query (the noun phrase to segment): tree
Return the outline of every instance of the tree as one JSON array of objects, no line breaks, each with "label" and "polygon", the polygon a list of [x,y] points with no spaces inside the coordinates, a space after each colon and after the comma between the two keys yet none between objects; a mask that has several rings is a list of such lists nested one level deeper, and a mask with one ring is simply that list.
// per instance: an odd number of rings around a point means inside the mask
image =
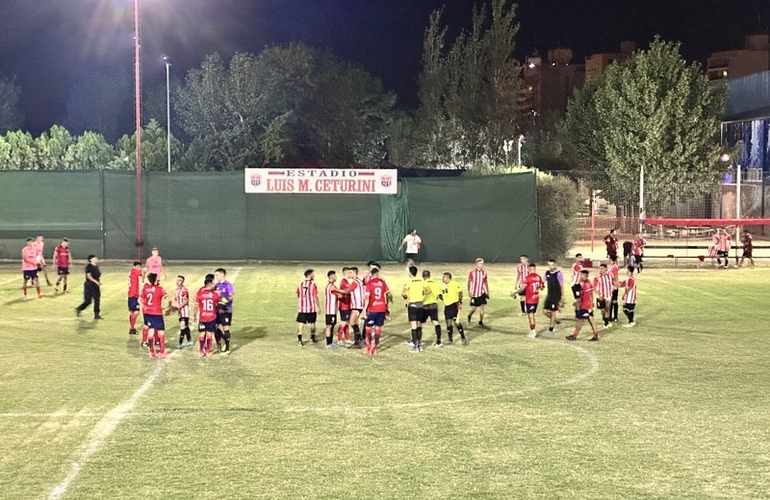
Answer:
[{"label": "tree", "polygon": [[0,168],[8,170],[34,170],[38,168],[35,141],[29,133],[20,131],[8,131],[0,140]]},{"label": "tree", "polygon": [[65,157],[65,164],[67,169],[92,169],[115,168],[125,168],[125,163],[118,156],[117,152],[113,146],[107,143],[103,135],[93,132],[87,131],[80,136],[74,138],[74,142],[68,147]]},{"label": "tree", "polygon": [[18,103],[21,91],[20,87],[10,80],[4,78],[0,80],[0,135],[8,131],[18,129],[21,125],[23,116],[18,108]]},{"label": "tree", "polygon": [[[167,133],[156,120],[152,119],[142,130],[142,169],[148,171],[167,171],[168,166],[167,147]],[[118,140],[116,149],[118,154],[108,168],[121,168],[136,169],[136,133],[129,135],[125,135]],[[171,138],[172,170],[179,170],[179,164],[184,153],[182,144],[172,136]]]},{"label": "tree", "polygon": [[565,126],[570,146],[578,159],[592,174],[592,187],[602,189],[610,202],[623,205],[638,199],[640,170],[645,169],[645,207],[654,210],[696,197],[709,191],[718,183],[725,168],[718,160],[721,147],[718,141],[719,121],[726,102],[726,89],[711,85],[697,63],[689,64],[681,57],[679,43],[665,42],[656,37],[648,50],[635,53],[624,65],[614,64],[609,67],[603,80],[595,85],[588,85],[577,92],[568,109]]},{"label": "tree", "polygon": [[34,140],[37,157],[37,168],[44,170],[59,170],[72,168],[67,163],[68,159],[67,152],[75,140],[66,129],[58,125],[53,125],[49,132],[44,132]]},{"label": "tree", "polygon": [[423,68],[419,81],[420,107],[415,116],[414,149],[415,155],[411,162],[428,166],[473,168],[483,164],[504,164],[504,141],[512,139],[518,134],[516,103],[519,84],[520,67],[514,56],[515,41],[518,25],[515,21],[515,5],[508,0],[493,0],[489,3],[474,9],[471,30],[460,34],[448,48],[446,43],[447,27],[441,27],[442,10],[436,10],[431,14],[423,45]]}]

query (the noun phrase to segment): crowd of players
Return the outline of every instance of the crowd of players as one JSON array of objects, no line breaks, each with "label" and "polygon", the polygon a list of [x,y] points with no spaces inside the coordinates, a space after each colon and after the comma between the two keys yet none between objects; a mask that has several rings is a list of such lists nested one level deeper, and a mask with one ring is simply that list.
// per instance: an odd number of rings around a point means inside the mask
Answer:
[{"label": "crowd of players", "polygon": [[[176,313],[179,329],[178,350],[193,345],[190,323],[192,318],[197,324],[199,356],[210,357],[216,342],[216,353],[230,355],[232,314],[235,289],[223,267],[205,277],[203,286],[191,298],[183,276],[177,276],[174,291],[171,295],[159,284],[166,276],[158,249],[154,248],[145,265],[135,260],[128,276],[129,335],[139,335],[137,328],[138,317],[142,313],[141,342],[151,357],[166,357],[165,341],[166,330],[164,317]],[[462,318],[470,325],[478,311],[478,327],[485,327],[486,305],[490,297],[489,282],[483,259],[479,258],[469,272],[465,289],[446,271],[437,282],[428,269],[420,272],[412,260],[408,258],[404,281],[399,294],[404,302],[411,331],[410,352],[424,352],[423,325],[433,326],[435,337],[434,347],[453,345],[455,329],[463,346],[468,343]],[[381,275],[381,266],[370,261],[362,277],[357,267],[343,267],[340,282],[335,270],[327,271],[323,302],[326,348],[336,349],[342,346],[365,350],[366,355],[377,355],[383,328],[390,315],[395,296]],[[571,269],[571,289],[575,314],[575,328],[566,340],[576,341],[585,323],[590,325],[593,341],[600,340],[593,312],[599,310],[605,329],[618,322],[619,301],[628,320],[628,327],[635,327],[636,283],[634,272],[641,272],[644,241],[641,235],[633,243],[634,264],[627,266],[625,279],[621,279],[617,253],[617,242],[612,231],[606,239],[609,261],[599,266],[597,275],[592,279],[581,254],[577,254]],[[545,291],[544,314],[548,319],[548,328],[541,333],[545,337],[552,337],[559,321],[556,314],[565,307],[564,277],[553,259],[548,262],[548,270],[541,276],[526,256],[521,256],[517,269],[516,289],[510,295],[519,298],[520,314],[529,317],[529,338],[537,337],[536,318],[541,292]],[[316,327],[320,305],[314,270],[308,269],[296,290],[298,308],[297,319],[297,344],[304,347],[303,329],[310,328],[310,343],[317,343]],[[42,237],[30,238],[21,254],[24,279],[23,294],[27,297],[27,284],[30,280],[42,298],[37,273],[42,271],[49,285],[44,256],[44,241]],[[94,319],[100,319],[100,274],[97,257],[90,255],[87,261],[83,303],[75,309],[78,316],[93,303]],[[72,260],[68,239],[63,239],[53,252],[58,274],[55,292],[68,292],[67,278]],[[466,292],[470,300],[467,317],[463,318],[462,308]],[[443,326],[439,319],[439,302],[443,303]],[[620,288],[625,291],[619,299]]]}]

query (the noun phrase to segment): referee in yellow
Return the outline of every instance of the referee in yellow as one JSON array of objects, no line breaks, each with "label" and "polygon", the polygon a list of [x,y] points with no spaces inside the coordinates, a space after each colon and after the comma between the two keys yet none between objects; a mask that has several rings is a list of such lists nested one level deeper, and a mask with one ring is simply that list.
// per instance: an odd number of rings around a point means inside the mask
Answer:
[{"label": "referee in yellow", "polygon": [[461,338],[463,346],[468,344],[463,327],[460,321],[463,295],[461,287],[457,282],[452,280],[452,274],[446,271],[442,277],[443,286],[440,297],[444,304],[444,315],[446,320],[448,341],[444,345],[453,345],[453,327],[456,326]]},{"label": "referee in yellow", "polygon": [[422,343],[422,326],[424,301],[424,296],[431,292],[426,285],[424,280],[417,276],[418,270],[416,266],[411,266],[408,268],[410,276],[406,282],[402,292],[402,296],[407,302],[408,319],[410,323],[412,339],[412,344],[410,348],[410,352],[417,353],[424,350]]}]

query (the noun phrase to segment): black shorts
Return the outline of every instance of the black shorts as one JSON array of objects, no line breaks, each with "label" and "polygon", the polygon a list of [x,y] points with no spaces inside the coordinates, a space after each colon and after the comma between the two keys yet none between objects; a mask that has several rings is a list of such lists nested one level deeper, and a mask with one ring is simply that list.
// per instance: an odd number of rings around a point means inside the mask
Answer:
[{"label": "black shorts", "polygon": [[609,258],[611,261],[615,261],[617,259],[618,255],[616,250],[614,251],[608,251],[607,254]]},{"label": "black shorts", "polygon": [[484,294],[482,296],[476,297],[471,298],[470,303],[471,307],[476,307],[487,304],[487,296],[488,295]]},{"label": "black shorts", "polygon": [[216,322],[218,325],[225,326],[229,326],[231,325],[232,317],[232,313],[228,313],[222,312],[223,313],[218,313]]},{"label": "black shorts", "polygon": [[24,279],[34,279],[38,278],[38,271],[39,270],[36,269],[32,270],[25,270],[23,271],[23,275]]},{"label": "black shorts", "polygon": [[350,309],[344,310],[341,309],[339,312],[340,316],[340,321],[343,322],[348,322],[350,318],[350,314],[351,310]]},{"label": "black shorts", "polygon": [[636,304],[629,303],[625,303],[623,306],[623,309],[627,311],[634,311],[635,307]]},{"label": "black shorts", "polygon": [[446,320],[452,320],[457,318],[459,313],[459,301],[457,303],[446,305],[444,309],[444,315]]},{"label": "black shorts", "polygon": [[605,299],[598,299],[597,297],[596,302],[597,309],[601,309],[601,310],[605,309],[607,304]]},{"label": "black shorts", "polygon": [[745,258],[753,258],[753,250],[743,250],[742,257]]},{"label": "black shorts", "polygon": [[408,316],[408,321],[422,322],[423,314],[423,307],[419,306],[417,307],[407,306]]},{"label": "black shorts", "polygon": [[212,333],[216,331],[216,320],[212,321],[206,322],[199,322],[198,328],[199,332],[207,332]]},{"label": "black shorts", "polygon": [[641,264],[643,260],[643,255],[639,255],[635,254],[634,257],[634,262],[637,264]]},{"label": "black shorts", "polygon": [[717,251],[717,255],[718,257],[722,257],[729,258],[729,251]]},{"label": "black shorts", "polygon": [[405,256],[406,260],[415,260],[417,256],[417,254],[415,253],[405,253]]},{"label": "black shorts", "polygon": [[317,320],[317,313],[298,313],[297,315],[296,322],[302,324],[315,324]]},{"label": "black shorts", "polygon": [[188,328],[189,326],[189,318],[187,317],[179,317],[178,319],[180,324],[184,324],[183,328]]},{"label": "black shorts", "polygon": [[525,306],[526,311],[528,314],[531,313],[533,314],[537,312],[538,305],[537,303],[533,304],[528,304],[528,302]]},{"label": "black shorts", "polygon": [[438,322],[438,309],[437,305],[432,305],[430,306],[423,307],[422,319],[420,320],[423,324],[429,320]]},{"label": "black shorts", "polygon": [[337,321],[337,315],[335,314],[326,314],[325,317],[325,325],[328,326],[332,326],[336,325]]},{"label": "black shorts", "polygon": [[561,300],[562,299],[554,299],[547,297],[546,298],[544,302],[544,310],[549,311],[558,311],[559,309],[559,304]]},{"label": "black shorts", "polygon": [[69,267],[57,267],[57,272],[59,276],[65,276],[70,274],[69,269]]}]

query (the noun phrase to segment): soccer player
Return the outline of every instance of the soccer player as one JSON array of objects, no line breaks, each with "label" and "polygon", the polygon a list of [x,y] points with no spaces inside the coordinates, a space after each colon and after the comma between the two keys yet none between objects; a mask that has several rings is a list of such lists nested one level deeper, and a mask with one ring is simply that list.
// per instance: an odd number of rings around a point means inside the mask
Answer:
[{"label": "soccer player", "polygon": [[596,306],[601,312],[605,329],[611,327],[611,311],[613,287],[613,277],[608,271],[608,266],[601,263],[598,274],[593,281],[593,287],[596,293]]},{"label": "soccer player", "polygon": [[[163,302],[167,299],[167,294],[163,288],[158,284],[158,276],[154,273],[148,273],[147,278],[147,282],[142,289],[140,299],[143,315],[144,323],[148,328],[148,340],[149,356],[153,358],[157,357],[166,358],[167,356],[165,349],[165,327],[163,315]],[[156,341],[158,343],[160,352],[156,355],[155,348]]]},{"label": "soccer player", "polygon": [[88,255],[88,263],[85,268],[86,280],[84,284],[84,301],[75,310],[76,316],[78,316],[93,302],[94,319],[99,320],[103,319],[100,315],[100,280],[101,272],[98,267],[98,258],[94,255]]},{"label": "soccer player", "polygon": [[44,255],[44,238],[42,235],[38,235],[35,241],[34,246],[37,252],[36,258],[36,262],[38,270],[43,272],[47,285],[51,286],[52,284],[49,279],[47,272],[47,268]]},{"label": "soccer player", "polygon": [[715,268],[715,260],[718,255],[718,251],[721,235],[721,229],[717,228],[715,233],[712,236],[711,243],[708,248],[708,255],[711,259],[711,266]]},{"label": "soccer player", "polygon": [[333,342],[333,331],[337,321],[337,314],[339,306],[339,290],[336,285],[336,271],[331,270],[327,272],[327,283],[325,289],[325,337],[327,349],[335,349],[339,346]]},{"label": "soccer player", "polygon": [[190,311],[189,306],[189,292],[185,285],[185,276],[179,275],[176,279],[176,287],[172,306],[177,310],[180,331],[178,343],[176,347],[178,349],[192,345],[191,334],[189,326]]},{"label": "soccer player", "polygon": [[647,244],[646,240],[644,238],[642,233],[639,233],[636,237],[633,242],[633,248],[634,264],[636,268],[638,273],[641,273],[643,269],[643,261],[644,249]]},{"label": "soccer player", "polygon": [[547,291],[546,298],[544,302],[544,315],[549,318],[549,326],[548,331],[544,332],[544,336],[548,337],[552,336],[557,322],[557,312],[564,306],[563,295],[563,282],[564,280],[562,272],[557,267],[555,261],[552,259],[548,261],[549,268],[544,274],[543,279],[547,286]]},{"label": "soccer player", "polygon": [[44,296],[41,292],[39,283],[37,259],[38,252],[34,245],[36,241],[32,238],[26,238],[27,245],[23,248],[21,253],[22,259],[23,283],[23,297],[28,298],[27,287],[27,283],[29,280],[36,289],[39,298],[43,298]]},{"label": "soccer player", "polygon": [[54,261],[57,267],[58,278],[55,285],[55,293],[58,293],[59,289],[59,285],[63,282],[63,292],[68,294],[68,282],[69,268],[72,263],[71,250],[69,246],[69,240],[64,237],[54,251]]},{"label": "soccer player", "polygon": [[[129,314],[129,335],[137,335],[136,322],[140,309],[139,303],[140,291],[140,281],[142,277],[142,269],[140,261],[134,261],[133,266],[128,275],[128,296],[127,303]],[[147,341],[148,329],[143,326],[142,335],[142,345]]]},{"label": "soccer player", "polygon": [[461,338],[463,346],[468,344],[463,327],[460,321],[462,304],[463,294],[460,284],[452,280],[452,276],[450,272],[445,272],[442,277],[443,286],[441,292],[440,298],[444,304],[444,314],[446,322],[448,339],[445,345],[453,345],[453,329],[456,326]]},{"label": "soccer player", "polygon": [[[218,352],[222,355],[230,355],[231,330],[233,307],[233,303],[235,292],[233,284],[226,279],[226,270],[223,268],[217,268],[214,273],[214,277],[216,282],[215,289],[220,297],[220,301],[218,307],[216,338]],[[222,339],[224,339],[225,347],[223,351],[221,345]]]},{"label": "soccer player", "polygon": [[441,326],[438,320],[438,301],[441,290],[439,285],[431,277],[430,271],[426,270],[422,272],[422,277],[426,288],[430,291],[423,296],[423,316],[420,323],[425,324],[429,319],[434,326],[436,338],[436,342],[433,347],[443,347],[441,336],[442,336]]},{"label": "soccer player", "polygon": [[311,342],[316,344],[316,327],[318,304],[318,289],[314,281],[314,269],[309,269],[304,272],[304,279],[298,286],[296,292],[298,299],[298,312],[296,320],[298,325],[298,344],[300,347],[304,346],[303,339],[303,328],[305,324],[310,324]]},{"label": "soccer player", "polygon": [[529,263],[527,255],[520,255],[520,264],[517,265],[517,280],[516,289],[520,291],[519,295],[520,311],[520,315],[526,315],[527,311],[525,303],[525,293],[524,289],[525,280],[529,273]]},{"label": "soccer player", "polygon": [[614,322],[618,322],[619,302],[618,304],[619,292],[618,284],[619,280],[619,267],[617,261],[617,255],[614,259],[610,259],[610,262],[608,266],[608,274],[612,277],[613,287],[610,308],[611,306],[610,315],[610,320]]},{"label": "soccer player", "polygon": [[[392,295],[385,281],[380,277],[378,267],[371,269],[371,277],[365,287],[365,296],[364,309],[366,354],[372,356],[377,354],[379,347],[381,334],[389,304],[392,300]],[[374,332],[374,338],[372,338],[372,332]]]},{"label": "soccer player", "polygon": [[337,343],[343,343],[341,342],[350,343],[350,329],[351,301],[348,277],[349,267],[342,267],[342,274],[343,278],[341,279],[338,293],[339,297],[339,306],[340,322],[337,335]]},{"label": "soccer player", "polygon": [[421,247],[421,238],[417,234],[416,229],[412,229],[405,237],[400,245],[398,250],[401,251],[401,249],[405,247],[405,259],[408,263],[409,260],[414,261]]},{"label": "soccer player", "polygon": [[636,279],[634,276],[634,267],[630,265],[627,269],[628,273],[626,279],[622,284],[625,290],[622,299],[624,304],[623,309],[624,313],[630,322],[624,327],[632,327],[636,326],[635,318],[635,308],[637,296]]},{"label": "soccer player", "polygon": [[369,261],[367,264],[367,270],[362,279],[364,285],[368,284],[368,282],[372,277],[372,271],[376,268],[380,272],[381,268],[380,264],[374,261]]},{"label": "soccer player", "polygon": [[755,268],[755,264],[753,258],[753,238],[748,229],[743,229],[743,234],[740,241],[741,241],[743,251],[741,259],[737,267],[742,267],[744,260],[748,258],[752,268]]},{"label": "soccer player", "polygon": [[[729,233],[723,229],[719,229],[719,239],[717,249],[717,263],[724,269],[729,269],[729,251],[732,245],[732,239]],[[721,264],[721,258],[723,257],[725,262],[723,267]]]},{"label": "soccer player", "polygon": [[633,265],[633,242],[627,240],[623,242],[624,262],[624,266]]},{"label": "soccer player", "polygon": [[349,324],[353,331],[354,335],[354,343],[349,347],[353,349],[363,349],[363,337],[360,329],[359,322],[360,316],[364,308],[364,297],[365,291],[363,283],[358,277],[358,268],[354,266],[348,269],[348,274],[350,301],[350,313]]},{"label": "soccer player", "polygon": [[589,280],[589,270],[581,270],[580,275],[580,290],[576,299],[575,305],[576,315],[576,323],[574,333],[565,338],[570,341],[576,341],[585,322],[587,321],[591,327],[593,335],[589,341],[598,341],[599,339],[596,328],[591,318],[593,314],[592,310],[593,304],[593,288]]},{"label": "soccer player", "polygon": [[402,296],[407,303],[408,319],[410,323],[412,342],[411,340],[410,352],[417,353],[424,350],[422,343],[422,326],[421,322],[423,318],[423,300],[425,295],[430,293],[430,289],[426,287],[424,280],[417,276],[418,270],[416,266],[410,266],[409,271],[410,277],[402,290]]},{"label": "soccer player", "polygon": [[158,248],[154,247],[151,250],[151,256],[147,259],[146,264],[146,273],[152,273],[156,274],[160,278],[162,274],[164,279],[166,278],[162,263],[162,259],[159,255]]},{"label": "soccer player", "polygon": [[193,317],[197,318],[199,335],[198,337],[199,345],[199,356],[211,357],[214,332],[216,331],[217,311],[217,306],[220,301],[220,297],[214,288],[214,279],[213,275],[207,275],[204,281],[204,286],[197,291],[194,302]]},{"label": "soccer player", "polygon": [[474,313],[478,308],[479,312],[479,320],[478,325],[484,327],[485,307],[489,298],[488,276],[484,268],[484,261],[481,257],[475,260],[475,267],[469,273],[467,287],[470,297],[470,310],[467,318],[470,325]]},{"label": "soccer player", "polygon": [[573,297],[577,299],[581,289],[581,282],[580,277],[583,269],[582,260],[582,254],[578,252],[575,256],[575,260],[571,268],[571,277],[572,275],[571,288],[573,293]]},{"label": "soccer player", "polygon": [[524,297],[526,306],[526,313],[528,317],[530,332],[528,338],[537,338],[536,323],[536,314],[540,298],[539,293],[544,287],[544,281],[537,272],[535,263],[528,263],[528,273],[524,279],[521,286],[518,291],[519,295]]},{"label": "soccer player", "polygon": [[616,229],[612,228],[609,232],[604,238],[605,248],[606,246],[607,257],[611,260],[617,260],[618,240],[615,234]]}]

